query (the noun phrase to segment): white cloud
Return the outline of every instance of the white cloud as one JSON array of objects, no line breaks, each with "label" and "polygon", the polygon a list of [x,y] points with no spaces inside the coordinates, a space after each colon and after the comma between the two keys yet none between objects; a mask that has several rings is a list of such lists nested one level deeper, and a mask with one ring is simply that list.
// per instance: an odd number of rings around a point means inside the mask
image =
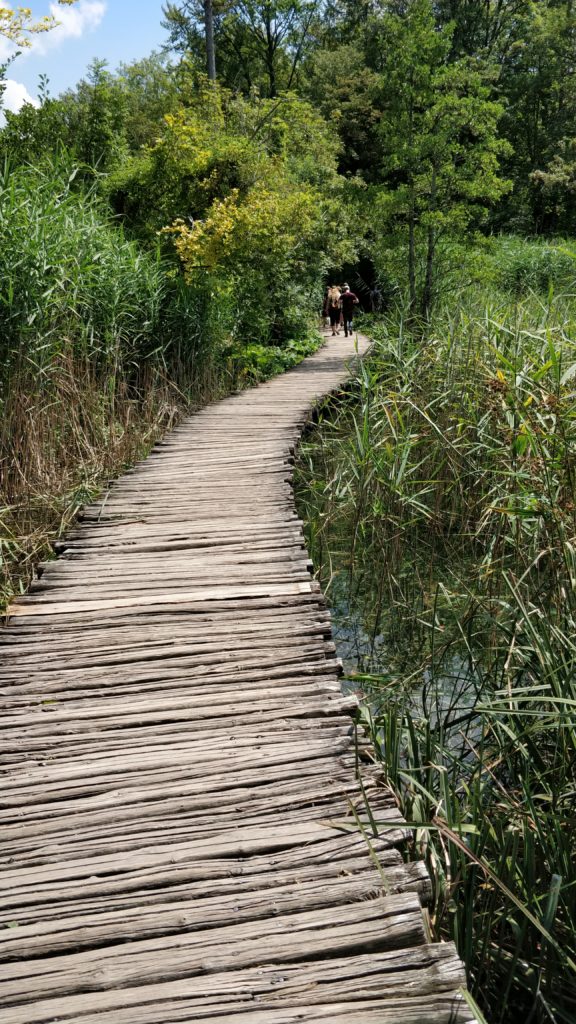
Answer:
[{"label": "white cloud", "polygon": [[44,54],[53,49],[57,48],[68,39],[78,39],[99,26],[106,12],[107,4],[102,0],[80,0],[80,2],[72,7],[63,7],[54,2],[50,4],[50,13],[59,24],[50,32],[36,36],[32,43],[31,52],[38,54]]},{"label": "white cloud", "polygon": [[38,100],[30,94],[24,85],[12,79],[7,79],[5,83],[5,90],[3,96],[3,105],[5,109],[17,113],[25,103],[29,103],[35,106],[39,106]]},{"label": "white cloud", "polygon": [[15,51],[14,45],[4,36],[0,36],[0,64],[5,63],[10,57],[14,55]]},{"label": "white cloud", "polygon": [[[51,31],[29,37],[31,45],[20,49],[20,59],[34,54],[43,55],[59,47],[68,39],[78,39],[99,26],[106,12],[107,4],[104,0],[81,0],[72,7],[63,7],[54,2],[50,3],[49,12],[58,24]],[[0,35],[0,65],[14,56],[18,49],[13,43]],[[0,6],[11,10],[11,5],[5,0],[0,0]]]}]

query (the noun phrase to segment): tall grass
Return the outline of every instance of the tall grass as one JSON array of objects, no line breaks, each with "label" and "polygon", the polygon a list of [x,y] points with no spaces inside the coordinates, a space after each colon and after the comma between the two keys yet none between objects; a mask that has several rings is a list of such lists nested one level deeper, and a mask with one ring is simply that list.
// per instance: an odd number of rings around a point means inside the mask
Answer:
[{"label": "tall grass", "polygon": [[0,176],[0,508],[0,606],[29,582],[35,563],[49,552],[49,544],[75,516],[78,506],[143,453],[180,415],[232,389],[281,371],[319,343],[314,333],[281,350],[242,343],[234,337],[235,309],[223,294],[216,304],[204,279],[187,286],[177,269],[155,249],[145,249],[130,240],[112,223],[99,197],[79,186],[76,170],[62,158],[54,158],[37,168],[5,166]]},{"label": "tall grass", "polygon": [[5,600],[28,581],[35,561],[46,554],[49,541],[72,518],[79,504],[138,454],[173,421],[184,402],[173,385],[161,335],[167,288],[165,271],[157,257],[141,252],[108,224],[98,200],[75,189],[74,171],[57,162],[39,169],[5,167],[0,178],[0,434],[0,526],[1,530],[0,597]]},{"label": "tall grass", "polygon": [[406,818],[415,825],[413,853],[426,856],[436,886],[431,918],[438,935],[453,936],[467,965],[470,988],[492,1022],[574,1021],[576,1014],[576,526],[576,344],[576,303],[571,295],[553,297],[531,294],[519,301],[497,295],[467,294],[457,306],[439,312],[422,337],[406,331],[401,317],[391,318],[380,330],[373,354],[357,376],[357,404],[329,420],[301,452],[299,489],[302,510],[310,522],[310,545],[326,581],[338,578],[336,619],[360,621],[364,661],[355,681],[366,693],[364,720]]}]

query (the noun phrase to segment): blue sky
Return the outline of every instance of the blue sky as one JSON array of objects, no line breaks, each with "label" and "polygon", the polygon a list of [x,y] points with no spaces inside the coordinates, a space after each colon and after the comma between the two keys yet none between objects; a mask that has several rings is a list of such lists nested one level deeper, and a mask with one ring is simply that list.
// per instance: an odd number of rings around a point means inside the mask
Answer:
[{"label": "blue sky", "polygon": [[[80,0],[72,7],[59,7],[50,0],[26,0],[36,18],[53,12],[61,25],[52,32],[35,38],[31,49],[23,52],[10,66],[7,73],[8,85],[5,95],[5,106],[9,109],[17,109],[25,99],[34,99],[37,95],[39,74],[48,75],[50,95],[55,96],[84,77],[88,63],[95,57],[106,59],[113,71],[120,62],[128,62],[145,56],[165,43],[166,35],[160,24],[162,17],[162,0]],[[0,59],[8,54],[6,40],[0,39]],[[10,6],[6,0],[2,0],[0,6]]]}]

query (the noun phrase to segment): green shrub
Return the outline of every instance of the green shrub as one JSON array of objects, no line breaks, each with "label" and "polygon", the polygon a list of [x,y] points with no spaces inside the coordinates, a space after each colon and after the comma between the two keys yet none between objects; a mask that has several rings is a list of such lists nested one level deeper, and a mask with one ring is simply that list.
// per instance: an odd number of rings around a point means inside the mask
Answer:
[{"label": "green shrub", "polygon": [[232,348],[222,353],[230,365],[232,378],[236,383],[251,384],[259,383],[296,366],[302,359],[316,351],[322,342],[322,338],[316,331],[308,329],[304,336],[287,342],[279,346],[254,343]]}]

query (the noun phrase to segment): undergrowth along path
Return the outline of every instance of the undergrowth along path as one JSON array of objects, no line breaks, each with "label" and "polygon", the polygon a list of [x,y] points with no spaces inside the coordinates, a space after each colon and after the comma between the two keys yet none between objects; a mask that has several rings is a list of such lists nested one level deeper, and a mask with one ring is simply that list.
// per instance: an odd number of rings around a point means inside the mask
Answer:
[{"label": "undergrowth along path", "polygon": [[[2,745],[5,774],[0,819],[5,866],[0,914],[0,1001],[3,1024],[47,1024],[57,1019],[92,1024],[159,1024],[203,1020],[244,1024],[291,1024],[297,1020],[372,1024],[469,1024],[474,1018],[459,990],[464,976],[453,946],[428,944],[421,907],[430,885],[422,864],[404,864],[399,849],[405,838],[396,807],[365,765],[360,786],[352,719],[355,700],[342,694],[325,602],[312,576],[291,489],[291,454],[313,403],[343,383],[356,345],[338,337],[286,375],[203,409],[170,434],[147,459],[119,480],[97,505],[90,506],[28,596],[13,605],[1,639]],[[371,836],[363,789],[382,829]],[[369,342],[360,336],[355,350],[363,354]]]}]

